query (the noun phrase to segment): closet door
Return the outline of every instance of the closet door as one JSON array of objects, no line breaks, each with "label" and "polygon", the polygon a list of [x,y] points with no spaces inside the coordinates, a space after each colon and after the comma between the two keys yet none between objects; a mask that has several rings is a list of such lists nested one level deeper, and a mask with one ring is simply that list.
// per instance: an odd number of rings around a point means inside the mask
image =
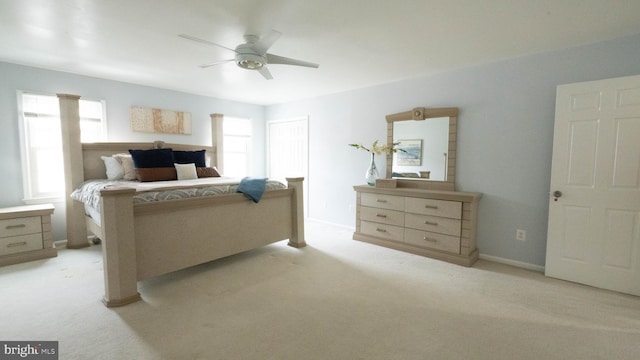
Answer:
[{"label": "closet door", "polygon": [[270,178],[285,181],[285,177],[304,177],[305,179],[303,186],[305,213],[308,214],[308,185],[311,181],[308,177],[308,137],[308,117],[297,118],[278,120],[268,120],[266,128],[267,158],[267,176]]},{"label": "closet door", "polygon": [[549,276],[630,294],[640,295],[640,76],[627,77],[558,86],[557,93],[549,213],[549,223],[545,272]]}]

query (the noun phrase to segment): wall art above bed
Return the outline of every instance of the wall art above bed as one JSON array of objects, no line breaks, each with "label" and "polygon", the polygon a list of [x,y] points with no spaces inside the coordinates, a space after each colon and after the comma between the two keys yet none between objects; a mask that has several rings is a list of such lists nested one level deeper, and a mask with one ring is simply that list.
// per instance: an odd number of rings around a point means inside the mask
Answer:
[{"label": "wall art above bed", "polygon": [[170,110],[132,106],[130,112],[130,118],[132,130],[138,132],[176,134],[191,134],[192,130],[191,123],[191,113]]}]

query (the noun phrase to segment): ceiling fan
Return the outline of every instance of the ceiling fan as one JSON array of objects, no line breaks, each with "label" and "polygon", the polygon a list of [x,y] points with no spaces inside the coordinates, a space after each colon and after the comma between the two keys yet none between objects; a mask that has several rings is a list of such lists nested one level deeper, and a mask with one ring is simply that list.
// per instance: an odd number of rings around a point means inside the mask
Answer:
[{"label": "ceiling fan", "polygon": [[207,64],[200,65],[201,69],[233,61],[235,61],[236,65],[244,69],[253,70],[257,70],[265,79],[269,80],[274,79],[267,67],[267,64],[274,64],[291,65],[315,68],[320,66],[314,63],[285,57],[267,53],[268,50],[282,34],[278,31],[272,30],[270,33],[262,37],[255,35],[244,35],[245,43],[238,45],[234,49],[186,34],[177,35],[183,38],[204,44],[220,47],[235,52],[235,58],[229,59]]}]

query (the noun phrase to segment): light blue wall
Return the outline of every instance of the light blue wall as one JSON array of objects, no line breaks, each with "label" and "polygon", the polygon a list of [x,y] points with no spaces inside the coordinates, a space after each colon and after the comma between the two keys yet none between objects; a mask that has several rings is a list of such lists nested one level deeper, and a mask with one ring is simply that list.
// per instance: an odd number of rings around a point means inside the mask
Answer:
[{"label": "light blue wall", "polygon": [[[477,243],[481,254],[542,266],[545,261],[549,190],[556,86],[560,84],[640,74],[640,35],[595,44],[466,68],[451,72],[296,102],[267,107],[266,119],[275,119],[309,115],[310,142],[309,217],[348,226],[355,226],[355,194],[351,186],[364,183],[364,173],[368,164],[368,153],[348,147],[348,142],[369,144],[376,139],[384,140],[386,136],[385,115],[405,111],[417,106],[436,107],[459,106],[458,157],[456,185],[458,190],[482,192]],[[527,242],[515,241],[516,228],[527,230]],[[384,159],[377,159],[378,167],[385,168]]]},{"label": "light blue wall", "polygon": [[[253,118],[254,132],[254,148],[259,150],[253,165],[253,176],[263,176],[265,172],[265,161],[264,157],[265,137],[264,107],[260,106],[131,84],[0,62],[0,153],[4,154],[0,165],[0,207],[23,205],[22,177],[16,92],[18,90],[52,94],[63,93],[79,95],[85,98],[95,100],[106,100],[107,110],[108,136],[110,141],[149,141],[160,140],[198,145],[211,144],[210,113],[220,113],[234,117]],[[151,134],[132,132],[129,120],[129,109],[134,105],[192,112],[192,135],[177,135]],[[55,203],[56,209],[52,220],[55,240],[66,239],[64,203]]]},{"label": "light blue wall", "polygon": [[[549,185],[556,86],[560,84],[630,75],[640,74],[640,35],[591,45],[465,68],[456,71],[296,102],[265,107],[159,89],[4,63],[0,63],[0,148],[5,160],[0,161],[0,207],[22,204],[22,188],[16,102],[16,90],[52,93],[68,93],[107,101],[109,135],[111,141],[150,140],[204,144],[210,142],[209,113],[219,112],[232,116],[253,118],[257,131],[255,149],[264,149],[264,120],[309,116],[310,149],[309,176],[309,217],[354,227],[355,213],[355,195],[351,186],[362,183],[369,159],[365,152],[348,147],[348,143],[367,143],[387,137],[384,115],[408,110],[416,106],[439,107],[456,106],[460,108],[457,180],[457,190],[482,192],[479,221],[478,246],[482,254],[543,266],[545,261]],[[192,112],[194,133],[190,136],[160,136],[130,132],[128,112],[131,105],[151,106]],[[64,209],[58,203],[54,220],[55,239],[64,239]],[[527,242],[515,241],[515,229],[527,230]],[[264,159],[259,158],[255,168],[256,175],[264,173]],[[384,159],[377,159],[379,169],[384,169]]]}]

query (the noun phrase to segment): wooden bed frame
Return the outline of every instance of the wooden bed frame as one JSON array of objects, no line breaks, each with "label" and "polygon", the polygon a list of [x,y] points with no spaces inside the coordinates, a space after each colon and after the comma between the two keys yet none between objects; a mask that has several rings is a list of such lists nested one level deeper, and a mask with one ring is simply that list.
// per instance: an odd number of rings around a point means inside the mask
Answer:
[{"label": "wooden bed frame", "polygon": [[[66,182],[67,248],[80,248],[89,246],[88,230],[102,240],[105,289],[103,301],[107,307],[122,306],[142,299],[136,288],[138,281],[228,256],[283,240],[289,239],[288,245],[298,248],[306,246],[304,235],[303,192],[303,178],[287,178],[288,189],[266,191],[258,204],[254,203],[242,194],[235,194],[147,203],[133,204],[134,188],[112,188],[101,191],[101,227],[84,213],[84,205],[70,198],[70,194],[83,180],[105,178],[105,168],[100,156],[126,152],[130,149],[148,149],[157,147],[159,143],[107,143],[81,144],[79,135],[78,96],[59,94],[61,113]],[[217,133],[221,124],[221,116],[212,114],[212,146],[165,144],[161,147],[179,150],[207,150],[212,166],[215,166]]]}]

